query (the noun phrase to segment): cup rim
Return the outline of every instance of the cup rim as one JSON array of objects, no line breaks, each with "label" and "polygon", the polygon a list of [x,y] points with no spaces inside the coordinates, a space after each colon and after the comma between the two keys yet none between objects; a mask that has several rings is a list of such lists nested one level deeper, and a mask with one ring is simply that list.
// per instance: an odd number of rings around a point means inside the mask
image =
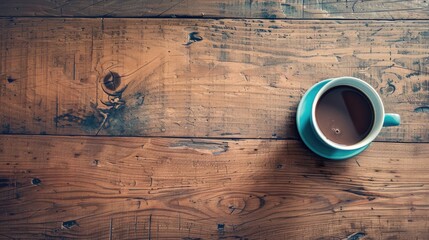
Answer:
[{"label": "cup rim", "polygon": [[[385,113],[384,108],[382,101],[380,97],[376,91],[371,85],[364,81],[358,78],[346,76],[342,77],[334,78],[320,89],[316,95],[312,104],[311,116],[312,122],[311,120],[312,126],[319,138],[326,144],[334,148],[344,150],[353,150],[358,149],[367,145],[375,139],[379,133],[383,125],[384,117]],[[374,123],[369,134],[365,138],[359,142],[355,144],[351,145],[344,145],[334,142],[330,140],[323,134],[318,125],[316,120],[316,116],[315,112],[317,104],[321,96],[327,91],[332,88],[338,86],[348,86],[353,87],[357,89],[369,99],[373,107],[374,111]],[[361,85],[363,85],[366,89],[364,90],[354,85],[343,83],[342,85],[341,82],[348,80],[357,81]],[[368,96],[367,90],[370,92],[371,96]],[[376,103],[373,103],[375,99]],[[375,105],[378,105],[377,109]]]}]

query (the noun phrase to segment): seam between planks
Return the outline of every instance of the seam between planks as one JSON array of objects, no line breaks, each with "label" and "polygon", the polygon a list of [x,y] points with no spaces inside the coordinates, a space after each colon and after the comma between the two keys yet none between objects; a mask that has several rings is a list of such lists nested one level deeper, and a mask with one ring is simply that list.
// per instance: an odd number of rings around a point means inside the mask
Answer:
[{"label": "seam between planks", "polygon": [[[51,137],[68,137],[77,138],[81,137],[92,138],[96,139],[97,138],[143,138],[147,139],[151,138],[168,139],[190,139],[213,140],[223,140],[234,141],[257,140],[261,140],[282,141],[286,141],[284,140],[293,141],[297,141],[302,142],[302,139],[292,138],[267,138],[245,137],[240,138],[228,137],[223,138],[221,137],[204,137],[182,136],[159,136],[155,135],[147,136],[118,135],[71,135],[63,134],[59,135],[55,134],[15,134],[0,134],[0,137],[9,136],[19,136],[23,137],[28,136]],[[428,144],[429,142],[422,142],[400,141],[372,141],[374,142],[381,143],[404,144]]]},{"label": "seam between planks", "polygon": [[221,17],[209,17],[187,16],[179,16],[171,17],[159,16],[149,16],[145,17],[133,16],[123,16],[119,17],[109,16],[55,16],[0,16],[0,19],[28,18],[29,19],[156,19],[163,20],[182,19],[205,20],[263,20],[296,21],[384,21],[388,22],[401,21],[429,21],[429,18],[415,18],[397,19],[375,18],[354,18],[356,19],[348,18],[253,18],[233,17],[229,17],[225,18]]}]

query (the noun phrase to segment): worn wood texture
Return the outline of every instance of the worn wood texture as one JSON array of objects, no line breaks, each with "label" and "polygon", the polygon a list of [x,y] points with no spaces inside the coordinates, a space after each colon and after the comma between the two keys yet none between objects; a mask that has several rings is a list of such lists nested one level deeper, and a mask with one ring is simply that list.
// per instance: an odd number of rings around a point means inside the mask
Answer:
[{"label": "worn wood texture", "polygon": [[[94,135],[173,136],[244,138],[297,138],[295,127],[296,108],[304,92],[318,81],[335,76],[353,76],[361,78],[375,87],[382,97],[387,112],[396,112],[402,115],[403,123],[400,127],[383,129],[377,141],[425,142],[429,140],[428,118],[429,110],[429,32],[425,21],[386,22],[378,21],[324,21],[208,20],[73,19],[12,19],[0,21],[0,130],[4,133]],[[125,90],[116,97],[111,97],[126,86]]]},{"label": "worn wood texture", "polygon": [[307,150],[298,140],[217,140],[195,139],[28,136],[1,135],[0,140],[0,236],[14,238],[67,238],[78,237],[90,239],[169,239],[342,239],[357,233],[370,239],[425,239],[429,234],[429,182],[428,167],[429,144],[373,143],[367,151],[348,161],[323,161]]},{"label": "worn wood texture", "polygon": [[229,0],[225,1],[213,0],[159,0],[155,1],[119,0],[80,1],[62,0],[53,1],[48,0],[1,0],[0,5],[0,16],[26,16],[30,17],[39,16],[74,17],[181,17],[236,18],[313,18],[317,19],[334,18],[363,19],[429,19],[429,2],[425,0],[415,0],[411,1],[397,0],[293,0]]}]

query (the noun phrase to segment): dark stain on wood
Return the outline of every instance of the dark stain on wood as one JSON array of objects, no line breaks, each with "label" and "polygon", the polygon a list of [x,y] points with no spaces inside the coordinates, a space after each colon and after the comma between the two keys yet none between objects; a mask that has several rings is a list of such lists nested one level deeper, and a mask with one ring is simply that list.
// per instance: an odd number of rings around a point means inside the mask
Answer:
[{"label": "dark stain on wood", "polygon": [[9,123],[5,123],[3,124],[2,125],[2,129],[1,133],[4,134],[8,134],[12,133],[10,124]]},{"label": "dark stain on wood", "polygon": [[415,71],[417,72],[413,72],[406,75],[406,78],[409,78],[413,76],[417,76],[421,75],[421,72],[419,71]]},{"label": "dark stain on wood", "polygon": [[412,86],[412,90],[413,92],[417,92],[421,90],[421,84],[419,83],[414,83]]},{"label": "dark stain on wood", "polygon": [[225,231],[225,224],[221,223],[219,223],[218,225],[217,223],[217,227],[218,235],[220,236],[224,235]]},{"label": "dark stain on wood", "polygon": [[123,107],[118,109],[114,108],[109,109],[105,110],[105,114],[109,117],[105,120],[105,124],[101,123],[100,128],[100,130],[103,129],[107,130],[107,133],[115,135],[116,134],[122,134],[126,133],[126,129],[130,129],[133,124],[133,123],[128,120],[126,116],[128,112],[125,107]]},{"label": "dark stain on wood", "polygon": [[69,111],[68,113],[62,114],[56,117],[54,117],[54,121],[60,129],[68,126],[72,126],[72,123],[78,124],[83,129],[87,131],[92,131],[98,128],[100,125],[102,121],[101,116],[96,116],[96,113],[92,113],[83,117],[75,115],[73,112]]},{"label": "dark stain on wood", "polygon": [[71,221],[67,221],[63,222],[61,227],[64,229],[70,229],[75,226],[78,226],[78,224],[76,220],[69,220]]},{"label": "dark stain on wood", "polygon": [[422,31],[424,32],[420,32],[420,35],[424,37],[425,38],[429,38],[429,31]]},{"label": "dark stain on wood", "polygon": [[0,178],[0,188],[5,187],[9,187],[10,185],[9,179],[5,178]]},{"label": "dark stain on wood", "polygon": [[[144,102],[144,95],[140,93],[135,94],[136,102],[133,106],[126,108],[126,102],[122,96],[128,85],[125,86],[116,91],[110,90],[118,87],[119,81],[115,80],[118,77],[111,77],[107,84],[102,83],[102,88],[108,96],[108,101],[105,102],[100,100],[103,105],[101,107],[91,103],[92,112],[86,115],[81,116],[81,113],[75,112],[71,109],[66,113],[58,116],[53,119],[57,127],[62,128],[67,127],[71,127],[76,124],[83,130],[86,132],[92,132],[96,131],[95,136],[102,130],[107,130],[107,133],[114,135],[131,133],[134,125],[141,124],[134,116],[133,112]],[[118,73],[112,72],[110,75],[114,76]]]},{"label": "dark stain on wood", "polygon": [[191,45],[193,43],[200,41],[204,40],[203,39],[199,34],[198,32],[191,32],[188,37],[188,42],[185,44],[183,45],[187,46]]},{"label": "dark stain on wood", "polygon": [[365,233],[361,232],[356,232],[358,233],[354,233],[350,235],[345,239],[347,240],[358,240],[365,237],[366,235]]},{"label": "dark stain on wood", "polygon": [[31,180],[31,184],[34,185],[39,185],[43,182],[38,178],[34,178]]},{"label": "dark stain on wood", "polygon": [[284,3],[282,3],[281,6],[283,13],[287,16],[285,17],[296,15],[298,11],[297,11],[296,7],[290,4]]},{"label": "dark stain on wood", "polygon": [[268,9],[261,9],[261,14],[262,18],[269,19],[273,19],[277,18],[277,15],[276,14],[272,14]]},{"label": "dark stain on wood", "polygon": [[[376,196],[375,195],[371,193],[367,192],[366,191],[363,187],[355,187],[353,188],[352,188],[344,190],[346,192],[352,193],[359,196],[372,197]],[[373,181],[373,179],[368,180],[371,181]]]},{"label": "dark stain on wood", "polygon": [[17,80],[15,79],[10,76],[8,76],[7,79],[8,83],[12,83]]},{"label": "dark stain on wood", "polygon": [[142,93],[138,92],[133,96],[135,96],[136,102],[136,106],[140,106],[143,105],[144,101],[144,95]]},{"label": "dark stain on wood", "polygon": [[387,82],[387,86],[385,87],[380,88],[380,93],[383,94],[390,95],[394,93],[396,89],[396,86],[393,84],[392,83],[393,81],[392,80],[388,80]]},{"label": "dark stain on wood", "polygon": [[429,113],[429,106],[423,106],[421,107],[416,108],[415,107],[414,112],[420,113],[418,112]]}]

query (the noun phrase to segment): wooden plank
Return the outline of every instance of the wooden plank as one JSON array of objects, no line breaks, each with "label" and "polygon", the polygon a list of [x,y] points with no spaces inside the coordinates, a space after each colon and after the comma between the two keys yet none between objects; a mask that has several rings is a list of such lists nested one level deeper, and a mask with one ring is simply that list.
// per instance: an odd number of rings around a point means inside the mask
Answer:
[{"label": "wooden plank", "polygon": [[[12,19],[0,21],[0,80],[0,130],[5,133],[88,135],[175,136],[244,138],[298,138],[295,128],[296,108],[304,92],[318,81],[335,76],[353,76],[361,78],[374,86],[381,95],[387,112],[396,112],[402,115],[403,126],[383,129],[378,141],[429,142],[428,114],[429,104],[429,34],[426,21],[397,21],[393,22],[367,21],[322,21],[211,20],[71,19]],[[119,98],[108,97],[126,87]],[[112,72],[118,73],[121,77],[111,77]],[[104,114],[108,114],[108,120],[104,121]]]},{"label": "wooden plank", "polygon": [[0,236],[14,238],[55,238],[116,239],[261,239],[343,239],[353,234],[360,234],[370,239],[425,239],[429,234],[429,184],[428,167],[429,144],[375,143],[358,157],[344,161],[323,161],[307,150],[298,140],[227,140],[148,138],[78,137],[1,135],[0,141]]},{"label": "wooden plank", "polygon": [[400,0],[373,0],[369,1],[359,0],[352,1],[348,0],[231,0],[224,1],[202,0],[169,0],[147,1],[128,0],[80,1],[59,0],[55,1],[43,0],[1,0],[0,5],[0,16],[25,16],[29,17],[40,16],[73,17],[181,17],[224,18],[310,18],[318,19],[335,18],[362,19],[429,19],[429,3],[425,0],[404,1]]}]

